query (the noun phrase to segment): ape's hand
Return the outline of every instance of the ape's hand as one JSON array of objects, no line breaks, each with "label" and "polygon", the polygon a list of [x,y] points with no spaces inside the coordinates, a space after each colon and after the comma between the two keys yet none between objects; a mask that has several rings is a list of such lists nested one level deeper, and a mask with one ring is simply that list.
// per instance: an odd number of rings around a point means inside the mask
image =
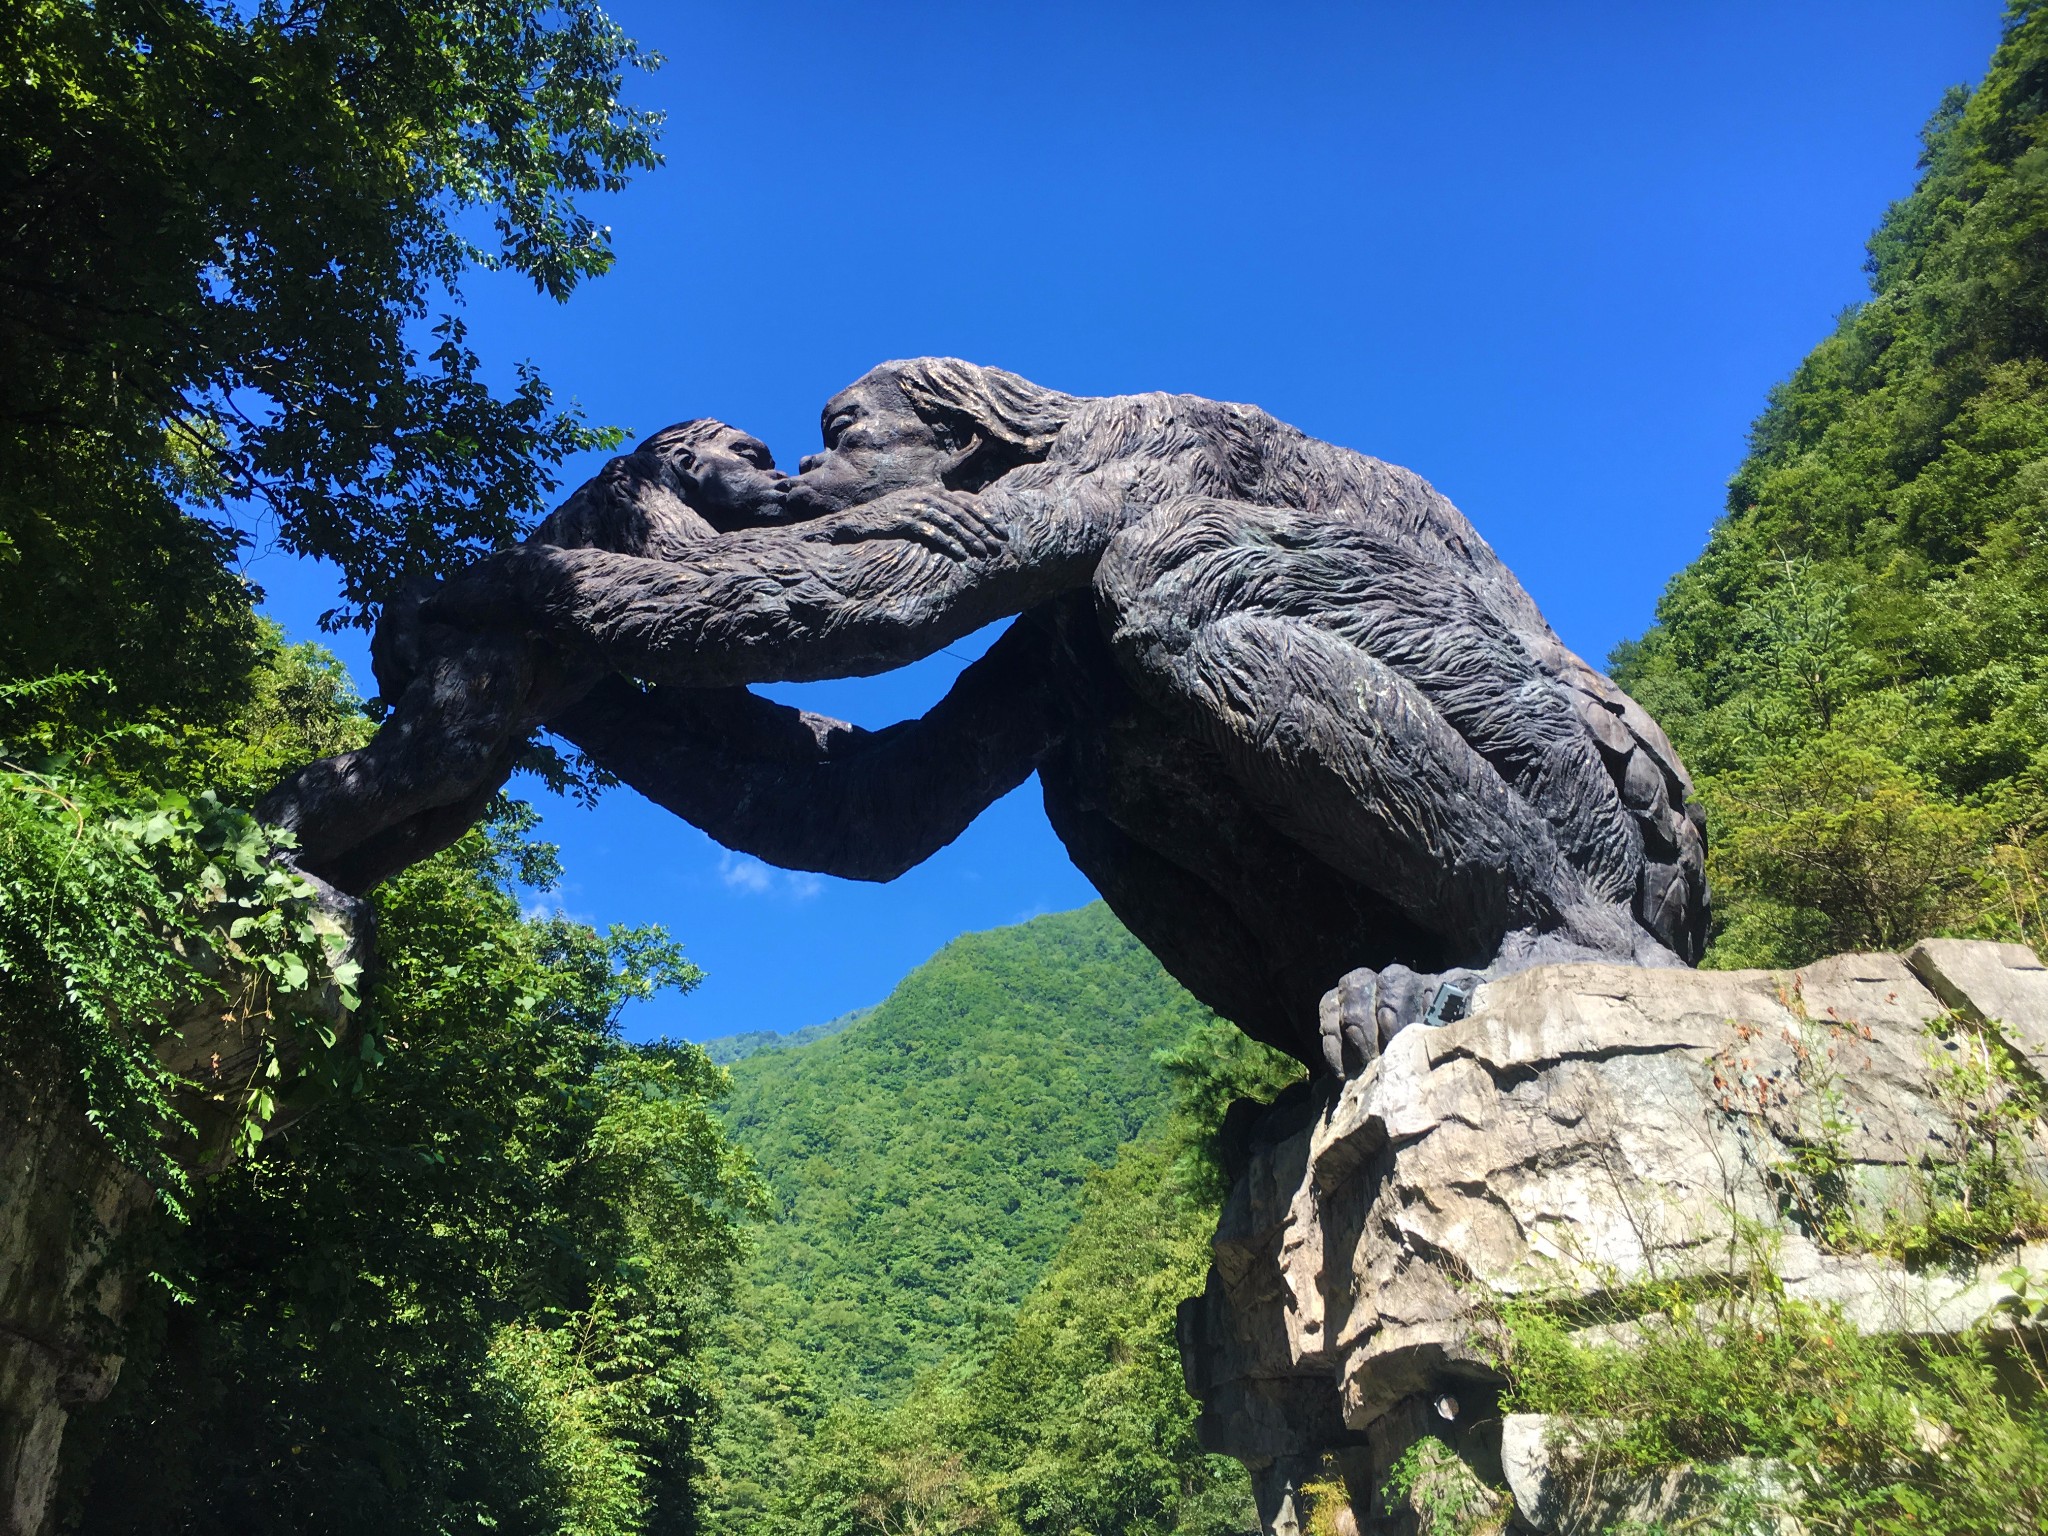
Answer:
[{"label": "ape's hand", "polygon": [[830,540],[840,543],[892,538],[912,540],[954,560],[963,561],[996,555],[1007,538],[1006,530],[984,517],[973,494],[939,488],[920,488],[892,493],[831,519]]}]

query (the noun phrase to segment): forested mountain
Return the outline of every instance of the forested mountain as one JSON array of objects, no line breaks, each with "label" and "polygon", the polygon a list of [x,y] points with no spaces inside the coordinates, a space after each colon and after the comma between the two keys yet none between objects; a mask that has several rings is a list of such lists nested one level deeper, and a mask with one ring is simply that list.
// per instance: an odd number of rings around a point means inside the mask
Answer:
[{"label": "forested mountain", "polygon": [[1035,1529],[1173,1530],[1181,1515],[1242,1529],[1242,1474],[1199,1454],[1171,1337],[1173,1304],[1200,1288],[1218,1195],[1201,1147],[1224,1101],[1241,1090],[1269,1095],[1300,1070],[1211,1018],[1100,905],[954,941],[843,1032],[800,1047],[753,1053],[733,1065],[726,1129],[758,1162],[775,1209],[739,1272],[731,1314],[711,1351],[720,1402],[703,1491],[708,1529],[730,1535],[804,1530],[896,1528],[893,1522],[1032,1508]]},{"label": "forested mountain", "polygon": [[767,1030],[747,1031],[702,1042],[704,1052],[716,1065],[727,1066],[760,1052],[783,1050],[811,1043],[843,1031],[871,1014],[871,1007],[849,1011],[821,1024],[805,1026],[786,1032]]},{"label": "forested mountain", "polygon": [[1168,1076],[1154,1058],[1207,1016],[1101,905],[1007,929],[962,936],[913,972],[854,1028],[799,1050],[756,1054],[734,1064],[725,1121],[730,1136],[754,1157],[777,1207],[742,1275],[763,1335],[800,1341],[812,1373],[839,1392],[886,1399],[970,1340],[979,1323],[1008,1315],[1050,1260],[1076,1216],[1084,1180],[1167,1109]]},{"label": "forested mountain", "polygon": [[1666,726],[1702,783],[1711,822],[1711,877],[1720,911],[1710,964],[1795,963],[1836,949],[1897,946],[1930,931],[2048,940],[2048,377],[2048,8],[2018,3],[1981,86],[1951,91],[1926,127],[1919,185],[1888,212],[1869,245],[1870,300],[1842,316],[1833,333],[1771,394],[1704,555],[1671,581],[1651,632],[1614,654],[1613,672]]}]

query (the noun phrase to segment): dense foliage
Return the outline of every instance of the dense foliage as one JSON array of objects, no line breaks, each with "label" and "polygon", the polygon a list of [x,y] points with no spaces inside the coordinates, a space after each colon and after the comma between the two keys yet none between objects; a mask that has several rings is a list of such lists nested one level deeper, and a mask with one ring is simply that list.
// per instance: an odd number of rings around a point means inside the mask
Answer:
[{"label": "dense foliage", "polygon": [[797,1051],[754,1055],[735,1064],[726,1122],[773,1188],[779,1220],[764,1232],[748,1268],[751,1308],[767,1336],[800,1342],[813,1372],[863,1395],[890,1395],[972,1337],[979,1323],[1012,1309],[1055,1252],[1076,1214],[1085,1179],[1166,1108],[1167,1082],[1151,1053],[1176,1043],[1203,1013],[1100,905],[954,941],[903,981],[872,1014],[850,1030]]},{"label": "dense foliage", "polygon": [[1643,1475],[1690,1462],[1725,1464],[1749,1456],[1792,1470],[1760,1485],[1731,1470],[1707,1510],[1693,1516],[1706,1529],[1770,1529],[1782,1504],[1796,1498],[1800,1528],[1828,1536],[1911,1531],[1934,1536],[2030,1536],[2048,1505],[2048,1362],[2036,1332],[2048,1318],[2036,1277],[2017,1267],[2006,1277],[2018,1293],[1985,1324],[1957,1335],[1862,1334],[1838,1306],[1789,1299],[1767,1252],[1756,1252],[1753,1267],[1710,1289],[1663,1286],[1649,1321],[1630,1325],[1626,1349],[1541,1301],[1522,1297],[1501,1305],[1501,1363],[1512,1383],[1504,1405],[1511,1411],[1563,1414],[1592,1426],[1579,1455]]},{"label": "dense foliage", "polygon": [[185,1122],[189,1087],[155,1052],[156,1040],[180,1013],[223,999],[241,1014],[267,1018],[269,1044],[247,1084],[211,1094],[235,1120],[211,1155],[253,1146],[274,1109],[279,1043],[310,1046],[317,1063],[305,1075],[322,1079],[351,1076],[335,1012],[318,1007],[330,987],[340,1007],[353,1007],[359,966],[321,926],[310,886],[276,863],[272,837],[249,816],[206,792],[196,799],[171,791],[135,814],[109,801],[102,785],[68,775],[61,759],[30,767],[11,759],[0,744],[0,1018],[7,1020],[9,1053],[18,1068],[31,1061],[74,1078],[85,1115],[123,1162],[143,1173],[174,1209],[189,1186],[186,1168],[166,1147],[165,1128]]},{"label": "dense foliage", "polygon": [[[874,1016],[823,1044],[750,1058],[734,1071],[751,1117],[730,1122],[775,1180],[784,1214],[743,1271],[734,1317],[719,1348],[721,1409],[707,1461],[706,1528],[725,1536],[772,1532],[1007,1531],[1021,1533],[1225,1533],[1249,1528],[1249,1491],[1236,1464],[1201,1453],[1172,1335],[1175,1304],[1201,1288],[1222,1185],[1210,1149],[1223,1106],[1242,1093],[1270,1098],[1300,1069],[1197,1010],[1100,906],[958,941],[905,982]],[[889,1061],[890,1092],[863,1096],[834,1048],[874,1071]],[[812,1096],[827,1081],[857,1094],[850,1117]],[[881,1182],[873,1202],[851,1198],[865,1183],[836,1177],[848,1165]],[[947,1167],[948,1139],[977,1167],[968,1178]],[[1007,1116],[983,1118],[986,1097],[1003,1100]]]},{"label": "dense foliage", "polygon": [[979,1366],[949,1379],[938,1375],[890,1412],[843,1402],[821,1416],[764,1517],[745,1529],[839,1536],[908,1530],[1233,1536],[1253,1528],[1248,1482],[1236,1462],[1203,1454],[1193,1437],[1194,1406],[1183,1388],[1173,1326],[1176,1304],[1204,1284],[1216,1211],[1176,1180],[1174,1137],[1155,1128],[1090,1181],[1081,1219],[1047,1272]]},{"label": "dense foliage", "polygon": [[[308,648],[283,648],[261,629],[247,712],[217,729],[66,747],[74,729],[43,699],[35,768],[10,744],[0,774],[0,995],[12,1065],[75,1073],[82,1102],[120,1154],[176,1199],[183,1225],[138,1233],[118,1261],[131,1276],[150,1270],[119,1393],[68,1440],[73,1527],[88,1531],[314,1530],[627,1532],[688,1528],[688,1465],[703,1397],[696,1352],[707,1307],[721,1294],[759,1187],[711,1113],[725,1075],[694,1047],[635,1052],[617,1043],[619,1008],[658,985],[693,986],[698,975],[657,929],[599,935],[571,923],[521,917],[512,881],[546,879],[551,855],[522,836],[531,818],[506,805],[487,827],[378,894],[378,955],[352,1033],[330,1035],[305,1072],[266,1084],[250,1124],[255,1152],[194,1185],[168,1149],[187,1098],[150,1049],[171,1007],[214,982],[191,963],[200,950],[289,989],[317,985],[324,954],[295,930],[305,899],[248,817],[189,789],[201,779],[233,795],[367,726],[335,667]],[[273,1094],[319,1101],[281,1138],[260,1136]],[[138,779],[157,785],[142,804],[125,799]],[[16,697],[18,723],[38,701]]]},{"label": "dense foliage", "polygon": [[[740,1271],[733,1308],[711,1345],[719,1407],[702,1479],[707,1529],[726,1536],[808,1529],[817,1521],[854,1520],[869,1489],[836,1486],[884,1440],[905,1476],[945,1473],[929,1496],[944,1502],[963,1488],[945,1469],[962,1456],[925,1416],[933,1390],[961,1378],[1006,1335],[1020,1304],[1056,1261],[1102,1167],[1167,1113],[1171,1087],[1154,1053],[1179,1043],[1207,1017],[1100,906],[957,940],[904,980],[885,1002],[830,1037],[750,1054],[735,1064],[726,1127],[760,1164],[776,1211]],[[1161,1256],[1132,1228],[1133,1263]],[[1175,1376],[1165,1411],[1192,1412]]]},{"label": "dense foliage", "polygon": [[[590,0],[467,0],[429,5],[219,0],[28,0],[0,23],[0,392],[0,669],[18,677],[103,665],[122,684],[127,715],[192,689],[247,620],[222,558],[234,541],[207,514],[254,502],[286,548],[338,563],[348,613],[359,614],[405,576],[509,536],[550,487],[552,465],[599,440],[524,370],[509,395],[491,389],[454,309],[463,272],[479,264],[517,271],[557,298],[610,263],[608,237],[574,201],[655,162],[652,118],[620,102],[624,71],[647,61]],[[120,629],[116,656],[80,659]]]},{"label": "dense foliage", "polygon": [[746,1031],[702,1042],[704,1050],[714,1063],[727,1066],[761,1052],[794,1048],[840,1033],[869,1015],[872,1008],[862,1008],[849,1011],[823,1023],[799,1027],[793,1031],[760,1030]]},{"label": "dense foliage", "polygon": [[76,1437],[83,1531],[509,1531],[607,1533],[687,1528],[687,1456],[701,1392],[691,1351],[708,1305],[719,1293],[757,1187],[710,1112],[724,1075],[696,1050],[637,1052],[615,1043],[619,1005],[661,983],[692,985],[696,975],[656,933],[599,935],[560,920],[522,920],[489,840],[477,835],[379,893],[382,958],[368,1005],[383,1057],[356,1092],[205,1185],[167,1257],[192,1298],[178,1306],[159,1296],[107,1420]]},{"label": "dense foliage", "polygon": [[[31,0],[0,23],[0,694],[0,1011],[11,1071],[55,1084],[168,1199],[178,1220],[134,1226],[113,1262],[142,1291],[116,1396],[71,1425],[65,1518],[73,1529],[627,1532],[689,1528],[688,1466],[704,1397],[697,1344],[759,1190],[710,1111],[725,1077],[696,1049],[626,1049],[615,1022],[630,998],[697,976],[657,929],[610,934],[520,915],[514,885],[546,881],[551,860],[517,807],[379,894],[375,963],[358,978],[315,930],[312,896],[245,811],[288,767],[359,742],[371,724],[331,660],[279,643],[234,565],[248,526],[340,568],[343,619],[362,619],[401,581],[508,538],[538,509],[564,456],[603,442],[524,368],[494,388],[458,317],[464,273],[502,267],[558,298],[609,263],[608,235],[577,204],[654,162],[652,118],[621,101],[626,72],[650,62],[589,0],[479,0],[400,6],[333,0]],[[225,985],[276,1046],[257,1068],[234,1161],[197,1180],[180,1116],[197,1101],[156,1050],[167,1020]],[[284,1101],[316,1110],[266,1138],[263,1125]]]},{"label": "dense foliage", "polygon": [[1788,964],[1842,949],[1895,946],[1936,931],[2048,941],[2048,236],[2048,8],[2021,0],[1981,86],[1952,91],[1926,129],[1919,185],[1889,212],[1869,244],[1871,293],[1771,396],[1704,555],[1671,582],[1652,631],[1614,656],[1615,673],[1667,726],[1702,783],[1712,826],[1711,876],[1719,909],[1713,963]]}]

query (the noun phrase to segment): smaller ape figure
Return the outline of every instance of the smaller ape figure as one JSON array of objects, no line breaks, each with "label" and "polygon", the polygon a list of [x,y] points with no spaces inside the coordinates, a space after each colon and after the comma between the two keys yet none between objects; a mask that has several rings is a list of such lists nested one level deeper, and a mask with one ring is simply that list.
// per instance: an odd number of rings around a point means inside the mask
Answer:
[{"label": "smaller ape figure", "polygon": [[[533,730],[578,702],[607,675],[607,667],[586,649],[513,628],[457,627],[433,621],[423,609],[428,585],[389,605],[373,641],[373,667],[392,712],[366,747],[300,768],[263,801],[260,817],[297,835],[299,869],[345,892],[356,895],[460,838],[506,781]],[[763,442],[738,428],[707,417],[669,426],[607,465],[542,522],[528,545],[596,550],[655,561],[674,561],[702,553],[726,534],[804,519],[785,499],[789,483]],[[988,550],[1002,537],[973,515],[939,501],[928,507],[902,502],[882,516],[847,521],[845,539],[902,537],[955,560]]]}]

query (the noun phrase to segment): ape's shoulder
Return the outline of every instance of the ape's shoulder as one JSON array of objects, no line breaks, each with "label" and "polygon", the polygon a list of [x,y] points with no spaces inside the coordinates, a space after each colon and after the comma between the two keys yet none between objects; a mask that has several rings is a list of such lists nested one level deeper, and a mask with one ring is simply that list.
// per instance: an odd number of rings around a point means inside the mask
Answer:
[{"label": "ape's shoulder", "polygon": [[1046,464],[1068,473],[1091,473],[1114,463],[1135,461],[1161,463],[1182,459],[1215,463],[1233,478],[1252,472],[1275,433],[1300,435],[1259,408],[1195,396],[1152,392],[1089,399],[1080,403],[1053,445]]}]

